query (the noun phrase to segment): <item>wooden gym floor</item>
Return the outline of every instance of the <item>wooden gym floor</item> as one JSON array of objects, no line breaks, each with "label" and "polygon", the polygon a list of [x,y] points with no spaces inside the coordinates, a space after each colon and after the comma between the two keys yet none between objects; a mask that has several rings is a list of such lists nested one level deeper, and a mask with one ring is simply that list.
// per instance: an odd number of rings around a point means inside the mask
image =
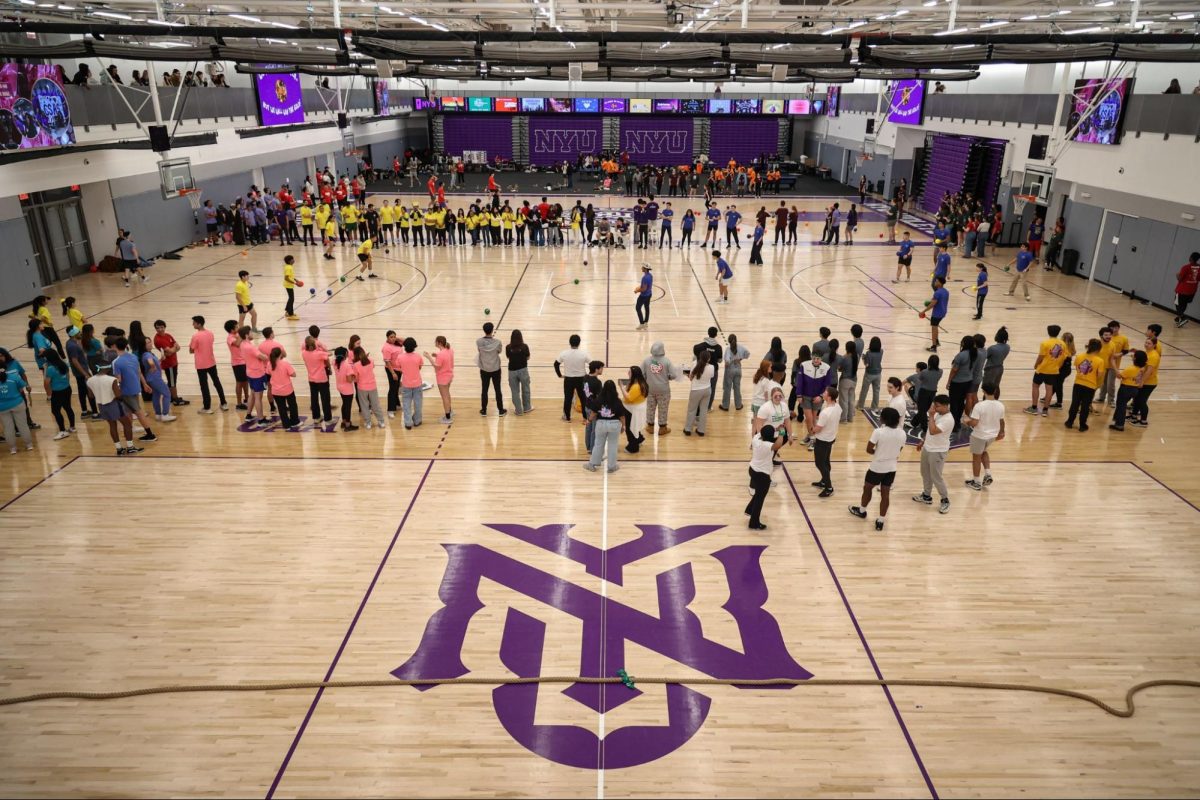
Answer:
[{"label": "wooden gym floor", "polygon": [[[962,335],[1008,325],[1014,345],[1003,384],[1010,436],[994,447],[996,483],[983,493],[968,491],[969,453],[954,449],[946,469],[953,507],[946,516],[907,499],[920,488],[915,453],[905,450],[884,535],[845,512],[860,492],[869,421],[844,425],[834,450],[836,496],[818,500],[809,453],[788,447],[758,535],[745,529],[748,411],[711,414],[706,438],[681,436],[687,386],[675,386],[670,435],[651,440],[612,475],[583,472],[583,426],[560,422],[561,386],[550,365],[574,331],[617,378],[659,339],[678,363],[714,324],[760,356],[778,334],[790,356],[825,324],[844,342],[854,321],[884,341],[886,375],[906,376],[924,355],[929,330],[910,307],[926,300],[929,248],[918,248],[913,282],[893,286],[894,247],[882,245],[880,218],[864,219],[855,246],[815,247],[823,201],[807,199],[800,247],[764,249],[765,267],[748,267],[749,243],[735,253],[731,304],[718,306],[707,252],[517,248],[379,248],[376,282],[339,284],[353,250],[327,263],[313,247],[194,248],[153,268],[151,283],[125,290],[115,275],[85,275],[47,292],[55,300],[70,293],[97,327],[163,318],[183,344],[197,312],[217,331],[230,315],[236,271],[250,269],[261,320],[294,352],[312,323],[332,345],[357,332],[375,353],[389,327],[431,349],[434,335],[447,335],[457,352],[454,425],[437,426],[437,392],[426,393],[424,427],[338,433],[239,432],[235,412],[202,417],[191,358],[182,358],[182,393],[193,401],[143,454],[118,461],[99,422],[57,443],[45,398],[36,397],[37,450],[0,459],[0,696],[64,689],[103,691],[161,684],[580,675],[704,678],[910,678],[1047,684],[1096,694],[1113,704],[1138,680],[1200,677],[1200,486],[1193,453],[1200,385],[1200,333],[1096,284],[1038,271],[1032,303],[1012,302],[998,267],[983,323],[971,323],[973,260],[955,258],[944,360]],[[69,700],[0,708],[2,796],[589,796],[1170,797],[1197,794],[1200,693],[1166,687],[1142,694],[1131,720],[1052,695],[937,688],[671,686],[605,687],[544,684],[169,695],[96,703]],[[1086,435],[1020,412],[1044,325],[1058,322],[1082,343],[1110,318],[1122,319],[1132,340],[1152,321],[1165,325],[1163,369],[1149,428],[1112,433],[1104,410]],[[532,351],[534,413],[479,417],[473,343],[484,320],[523,331]],[[282,320],[281,254],[319,294],[300,305],[300,323]],[[650,331],[637,331],[632,302],[642,260],[652,263],[657,286]],[[22,309],[0,318],[0,340],[33,372]],[[222,381],[232,387],[225,350],[217,348]]]}]

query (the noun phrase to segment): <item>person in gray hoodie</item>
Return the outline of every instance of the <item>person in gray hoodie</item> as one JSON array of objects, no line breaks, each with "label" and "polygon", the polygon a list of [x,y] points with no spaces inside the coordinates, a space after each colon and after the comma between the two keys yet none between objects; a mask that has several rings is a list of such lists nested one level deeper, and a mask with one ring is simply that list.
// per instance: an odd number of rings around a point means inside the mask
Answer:
[{"label": "person in gray hoodie", "polygon": [[660,340],[652,344],[650,356],[643,361],[642,368],[649,390],[647,402],[646,432],[653,435],[657,409],[658,433],[663,436],[671,431],[667,424],[671,392],[670,381],[682,379],[682,372],[665,354],[665,346]]},{"label": "person in gray hoodie", "polygon": [[501,374],[501,354],[503,347],[499,339],[493,337],[494,325],[490,322],[483,324],[484,336],[477,339],[478,363],[481,381],[481,416],[487,416],[489,382],[493,386],[499,416],[504,417],[507,413],[504,404],[500,378]]}]

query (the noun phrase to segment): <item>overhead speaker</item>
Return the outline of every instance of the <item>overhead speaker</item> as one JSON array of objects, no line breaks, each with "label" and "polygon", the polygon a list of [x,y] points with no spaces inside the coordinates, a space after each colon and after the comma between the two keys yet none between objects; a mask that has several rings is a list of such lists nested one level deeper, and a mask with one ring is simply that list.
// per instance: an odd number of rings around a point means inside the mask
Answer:
[{"label": "overhead speaker", "polygon": [[572,62],[568,64],[568,79],[571,81],[581,81],[583,74],[583,64],[580,62]]},{"label": "overhead speaker", "polygon": [[866,121],[866,134],[873,134],[875,127],[875,118],[868,118]]},{"label": "overhead speaker", "polygon": [[1045,160],[1049,143],[1049,135],[1032,135],[1029,149],[1028,158],[1034,160]]},{"label": "overhead speaker", "polygon": [[786,82],[788,75],[788,66],[784,64],[773,65],[771,76],[773,82]]},{"label": "overhead speaker", "polygon": [[349,119],[347,114],[343,112],[338,112],[337,123],[339,129],[344,129],[350,126]]},{"label": "overhead speaker", "polygon": [[168,152],[171,148],[170,138],[167,127],[163,125],[150,125],[148,129],[151,147],[154,152]]}]

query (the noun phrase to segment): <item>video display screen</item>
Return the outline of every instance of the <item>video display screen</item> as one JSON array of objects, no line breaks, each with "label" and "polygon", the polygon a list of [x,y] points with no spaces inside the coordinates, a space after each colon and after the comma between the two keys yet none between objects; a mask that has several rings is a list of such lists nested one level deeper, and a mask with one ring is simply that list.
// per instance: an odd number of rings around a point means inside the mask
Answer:
[{"label": "video display screen", "polygon": [[59,68],[54,65],[15,64],[10,62],[0,66],[0,148],[7,150],[32,149],[75,144],[75,134]]},{"label": "video display screen", "polygon": [[679,110],[685,114],[702,114],[706,113],[706,101],[701,99],[681,99]]},{"label": "video display screen", "polygon": [[555,113],[571,113],[573,109],[572,98],[547,98],[548,104],[548,110]]},{"label": "video display screen", "polygon": [[414,98],[414,111],[436,110],[437,104],[431,100],[420,98]]},{"label": "video display screen", "polygon": [[494,99],[494,111],[499,112],[513,113],[518,111],[519,106],[518,99],[514,97],[498,97]]},{"label": "video display screen", "polygon": [[492,109],[492,97],[468,97],[468,112],[490,112]]},{"label": "video display screen", "polygon": [[542,112],[546,111],[546,107],[545,98],[534,98],[524,97],[520,99],[520,106],[521,112],[527,113],[538,112]]},{"label": "video display screen", "polygon": [[652,110],[652,101],[648,98],[631,98],[629,101],[629,113],[640,113],[649,114]]},{"label": "video display screen", "polygon": [[598,113],[600,109],[600,102],[598,98],[574,98],[574,111],[577,113]]},{"label": "video display screen", "polygon": [[727,115],[731,113],[732,105],[732,101],[728,99],[710,99],[708,102],[708,113],[715,115],[722,114]]},{"label": "video display screen", "polygon": [[653,100],[653,111],[656,113],[678,113],[679,109],[679,100],[672,98],[657,98]]},{"label": "video display screen", "polygon": [[1068,130],[1076,129],[1070,139],[1076,142],[1109,145],[1119,144],[1123,133],[1124,121],[1128,98],[1132,88],[1133,78],[1117,79],[1076,79],[1067,126]]},{"label": "video display screen", "polygon": [[618,114],[627,112],[628,106],[626,99],[622,98],[604,98],[602,102],[602,109],[604,113],[611,113]]},{"label": "video display screen", "polygon": [[925,92],[925,81],[917,79],[898,80],[893,83],[889,100],[889,111],[887,120],[892,123],[919,125],[923,122],[923,104]]},{"label": "video display screen", "polygon": [[390,108],[390,88],[386,80],[375,80],[374,87],[375,111],[377,115],[387,115],[391,113]]},{"label": "video display screen", "polygon": [[274,126],[303,123],[305,119],[301,93],[301,83],[298,73],[269,73],[255,75],[260,122],[262,126]]},{"label": "video display screen", "polygon": [[785,107],[784,101],[780,99],[764,99],[762,105],[762,114],[778,115],[784,113]]},{"label": "video display screen", "polygon": [[811,109],[813,115],[821,115],[824,111],[825,101],[821,99],[816,99],[812,101]]},{"label": "video display screen", "polygon": [[787,101],[787,113],[791,115],[809,115],[812,113],[811,106],[811,102],[806,98],[794,98]]},{"label": "video display screen", "polygon": [[733,99],[733,114],[743,114],[747,115],[760,113],[761,103],[760,99]]},{"label": "video display screen", "polygon": [[444,96],[440,98],[441,108],[442,112],[458,112],[465,111],[466,107],[465,97],[461,96]]},{"label": "video display screen", "polygon": [[840,86],[831,85],[827,87],[825,114],[830,117],[834,117],[838,116],[840,107]]}]

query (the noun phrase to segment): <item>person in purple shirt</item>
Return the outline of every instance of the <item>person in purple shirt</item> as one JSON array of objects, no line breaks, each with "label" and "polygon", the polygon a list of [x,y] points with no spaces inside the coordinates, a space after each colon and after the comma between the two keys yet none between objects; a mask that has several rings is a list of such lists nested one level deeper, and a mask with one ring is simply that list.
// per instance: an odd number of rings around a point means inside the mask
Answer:
[{"label": "person in purple shirt", "polygon": [[267,211],[261,203],[257,203],[253,210],[253,219],[257,243],[265,243],[267,240],[267,232],[266,228],[267,222]]},{"label": "person in purple shirt", "polygon": [[947,314],[948,308],[949,293],[944,284],[944,280],[937,276],[933,280],[933,297],[924,303],[924,309],[921,313],[922,316],[928,315],[931,327],[931,346],[927,349],[931,352],[936,352],[939,345],[939,327],[941,322]]},{"label": "person in purple shirt", "polygon": [[1035,258],[1028,243],[1022,243],[1015,258],[1004,267],[1006,273],[1015,264],[1017,270],[1006,296],[1013,296],[1019,284],[1023,287],[1026,301],[1032,301],[1028,285],[1028,271]]}]

